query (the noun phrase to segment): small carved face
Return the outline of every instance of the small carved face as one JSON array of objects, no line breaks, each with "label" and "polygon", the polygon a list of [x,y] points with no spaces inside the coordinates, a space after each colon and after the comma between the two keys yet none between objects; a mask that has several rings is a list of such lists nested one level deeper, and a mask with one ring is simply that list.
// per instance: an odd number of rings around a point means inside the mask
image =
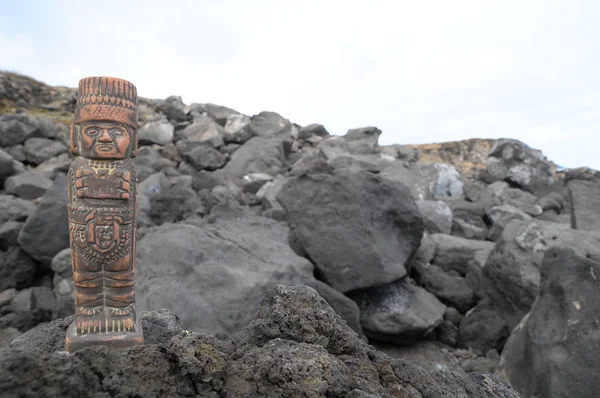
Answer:
[{"label": "small carved face", "polygon": [[97,231],[99,238],[97,243],[100,248],[105,249],[112,245],[114,240],[114,230],[112,225],[105,225],[103,226],[97,226]]},{"label": "small carved face", "polygon": [[130,131],[125,127],[112,123],[104,123],[95,122],[93,123],[85,123],[81,125],[79,136],[81,149],[81,156],[91,159],[125,159],[129,154],[130,146],[132,141]]}]

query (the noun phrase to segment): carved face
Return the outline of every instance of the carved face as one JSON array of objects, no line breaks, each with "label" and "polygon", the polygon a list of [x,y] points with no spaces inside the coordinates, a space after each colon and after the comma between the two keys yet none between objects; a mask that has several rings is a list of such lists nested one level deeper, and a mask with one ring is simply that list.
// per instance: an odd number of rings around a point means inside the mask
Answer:
[{"label": "carved face", "polygon": [[113,245],[115,240],[114,233],[114,229],[113,225],[105,225],[96,227],[97,237],[97,245],[102,249],[106,249]]},{"label": "carved face", "polygon": [[81,151],[81,156],[90,159],[123,159],[131,155],[130,154],[132,139],[130,130],[123,126],[114,123],[91,122],[82,124],[79,131],[79,139]]}]

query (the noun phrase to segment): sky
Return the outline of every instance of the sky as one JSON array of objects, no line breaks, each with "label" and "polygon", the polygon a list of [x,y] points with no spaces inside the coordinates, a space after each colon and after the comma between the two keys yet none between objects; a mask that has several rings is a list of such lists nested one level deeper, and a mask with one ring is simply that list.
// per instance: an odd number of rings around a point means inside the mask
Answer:
[{"label": "sky", "polygon": [[263,111],[273,111],[300,125],[322,123],[331,134],[342,135],[350,128],[375,126],[381,129],[380,145],[432,143],[474,138],[515,138],[540,151],[550,160],[566,168],[585,166],[600,170],[600,1],[504,0],[377,1],[297,0],[96,1],[47,1],[3,0],[0,9],[0,69],[21,73],[51,85],[76,87],[80,78],[100,75],[124,78],[136,84],[140,96],[151,98],[182,97],[184,103],[212,103],[227,106],[250,116]]}]

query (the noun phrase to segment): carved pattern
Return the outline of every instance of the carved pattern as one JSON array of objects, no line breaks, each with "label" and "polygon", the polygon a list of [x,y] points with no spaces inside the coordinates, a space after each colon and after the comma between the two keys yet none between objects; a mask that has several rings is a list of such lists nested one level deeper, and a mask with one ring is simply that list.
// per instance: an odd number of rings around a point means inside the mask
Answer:
[{"label": "carved pattern", "polygon": [[101,77],[93,77],[80,80],[74,123],[71,128],[71,150],[76,156],[69,170],[69,196],[68,200],[69,226],[75,289],[75,319],[67,333],[66,346],[68,351],[95,344],[105,344],[124,347],[143,343],[143,335],[136,312],[134,288],[136,223],[137,219],[137,180],[132,159],[137,150],[137,114],[136,110],[137,92],[134,85],[121,79]]}]

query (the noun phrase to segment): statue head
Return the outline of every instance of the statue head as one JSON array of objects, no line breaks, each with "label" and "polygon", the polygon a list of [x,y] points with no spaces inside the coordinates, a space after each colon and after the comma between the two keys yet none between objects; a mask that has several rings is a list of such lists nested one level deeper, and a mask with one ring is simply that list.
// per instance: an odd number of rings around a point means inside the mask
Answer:
[{"label": "statue head", "polygon": [[123,159],[136,156],[137,148],[137,90],[133,84],[125,80],[109,77],[89,77],[80,80],[78,90],[78,98],[75,111],[75,120],[71,127],[71,152],[88,159]]}]

